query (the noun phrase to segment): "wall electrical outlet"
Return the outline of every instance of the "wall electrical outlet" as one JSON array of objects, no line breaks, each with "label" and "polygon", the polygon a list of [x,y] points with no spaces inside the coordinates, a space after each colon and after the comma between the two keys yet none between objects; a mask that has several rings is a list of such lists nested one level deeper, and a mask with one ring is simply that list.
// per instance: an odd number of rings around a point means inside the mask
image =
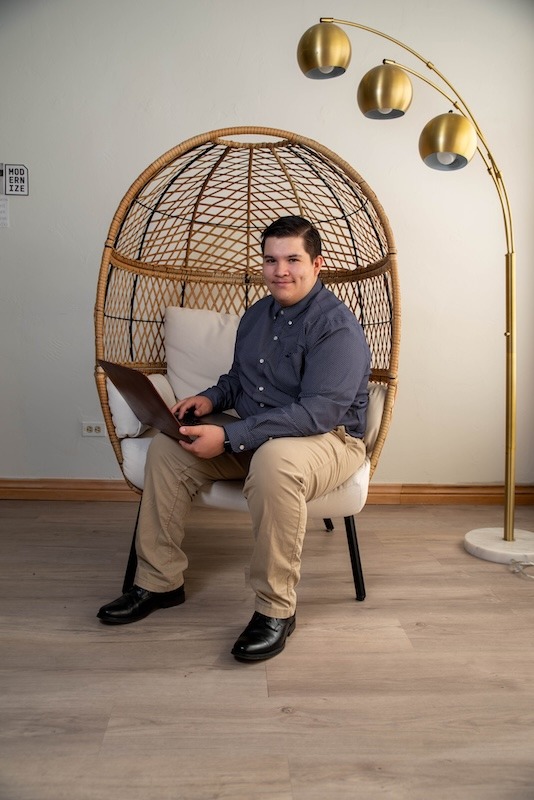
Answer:
[{"label": "wall electrical outlet", "polygon": [[82,436],[87,437],[101,437],[105,436],[105,426],[103,422],[82,422]]}]

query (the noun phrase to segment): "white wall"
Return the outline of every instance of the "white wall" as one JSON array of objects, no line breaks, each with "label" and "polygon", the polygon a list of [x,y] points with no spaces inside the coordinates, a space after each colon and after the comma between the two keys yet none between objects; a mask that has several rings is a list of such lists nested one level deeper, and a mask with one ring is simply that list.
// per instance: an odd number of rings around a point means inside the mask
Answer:
[{"label": "white wall", "polygon": [[122,196],[141,171],[165,151],[193,135],[220,127],[255,124],[287,129],[317,140],[351,163],[375,190],[391,221],[399,251],[403,308],[400,390],[391,431],[376,477],[377,482],[465,483],[502,481],[504,453],[504,233],[497,195],[478,155],[462,172],[446,174],[428,170],[419,159],[416,143],[426,120],[449,109],[439,95],[418,81],[410,113],[400,121],[379,124],[362,118],[354,101],[360,76],[386,56],[408,64],[408,54],[384,40],[360,31],[348,31],[354,47],[351,69],[341,80],[315,82],[302,77],[294,57],[299,36],[323,14],[356,20],[403,41],[432,61],[454,83],[474,112],[503,173],[509,191],[516,228],[518,303],[518,483],[534,483],[534,448],[531,399],[534,394],[532,101],[534,5],[530,0],[442,0],[378,0],[373,4],[317,0],[90,0],[4,0],[0,4],[0,162],[23,163],[30,169],[30,197],[9,199],[11,227],[0,230],[2,290],[0,296],[1,443],[0,477],[119,478],[120,474],[107,439],[81,439],[80,421],[102,418],[93,379],[94,341],[92,314],[101,253],[111,219]]}]

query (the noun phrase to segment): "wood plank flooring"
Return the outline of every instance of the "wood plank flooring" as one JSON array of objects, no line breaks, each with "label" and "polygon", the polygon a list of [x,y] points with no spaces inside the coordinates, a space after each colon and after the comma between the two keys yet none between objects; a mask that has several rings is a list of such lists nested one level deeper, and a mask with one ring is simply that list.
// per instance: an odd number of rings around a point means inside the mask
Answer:
[{"label": "wood plank flooring", "polygon": [[[494,506],[368,506],[357,520],[367,591],[366,602],[356,604],[342,519],[329,536],[318,521],[309,522],[296,628],[283,654],[262,664],[242,665],[231,658],[230,648],[252,613],[252,598],[245,579],[251,544],[248,517],[199,509],[192,514],[188,527],[187,602],[178,608],[163,610],[134,625],[109,629],[94,618],[98,607],[118,595],[136,512],[135,503],[4,501],[0,503],[1,612],[0,619],[0,800],[373,800],[377,798],[427,800],[532,800],[534,793],[534,581],[512,574],[507,567],[475,559],[463,550],[463,534],[472,528],[502,525],[502,510]],[[534,530],[534,507],[517,508],[517,527]]]}]

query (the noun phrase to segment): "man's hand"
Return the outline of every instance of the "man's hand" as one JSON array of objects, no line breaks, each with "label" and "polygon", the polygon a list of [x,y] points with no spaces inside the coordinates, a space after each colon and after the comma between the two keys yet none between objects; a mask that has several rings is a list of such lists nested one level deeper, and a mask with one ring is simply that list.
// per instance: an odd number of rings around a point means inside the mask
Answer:
[{"label": "man's hand", "polygon": [[180,426],[180,432],[185,435],[192,437],[193,441],[189,443],[180,440],[179,443],[184,449],[192,453],[199,458],[208,459],[216,457],[224,452],[224,429],[216,425],[201,425],[192,426]]},{"label": "man's hand", "polygon": [[193,412],[196,416],[203,416],[212,412],[213,408],[212,402],[207,397],[200,395],[185,398],[179,401],[173,406],[171,408],[171,412],[177,416],[181,420],[185,414],[189,411]]}]

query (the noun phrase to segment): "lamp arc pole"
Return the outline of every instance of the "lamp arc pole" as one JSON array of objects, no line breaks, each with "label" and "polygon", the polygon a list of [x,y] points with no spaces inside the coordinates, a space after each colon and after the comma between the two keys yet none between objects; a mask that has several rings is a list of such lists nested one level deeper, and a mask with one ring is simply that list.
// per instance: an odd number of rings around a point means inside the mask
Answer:
[{"label": "lamp arc pole", "polygon": [[[350,43],[347,38],[346,48],[341,37],[346,37],[345,33],[335,26],[340,25],[358,29],[385,39],[409,53],[428,68],[442,82],[441,86],[414,69],[389,59],[384,59],[382,64],[396,67],[424,82],[445,97],[458,113],[470,122],[476,133],[476,146],[464,164],[476,150],[480,155],[497,192],[502,213],[506,246],[505,263],[505,283],[506,289],[505,308],[506,374],[504,523],[503,529],[478,529],[465,535],[465,548],[475,556],[505,563],[516,558],[534,558],[534,533],[514,530],[515,504],[516,416],[516,271],[512,213],[507,190],[502,175],[483,133],[468,105],[453,85],[433,63],[408,45],[384,32],[357,22],[329,17],[321,17],[319,23],[304,34],[299,44],[298,57],[300,68],[308,77],[321,78],[336,77],[344,72],[350,61]],[[340,35],[329,52],[328,34],[334,27]],[[337,54],[343,51],[338,63],[327,61],[331,52]],[[385,108],[384,117],[400,116],[404,111],[397,114],[386,114],[392,110]],[[428,164],[441,169],[447,169],[436,164]],[[412,99],[410,94],[406,109]]]}]

